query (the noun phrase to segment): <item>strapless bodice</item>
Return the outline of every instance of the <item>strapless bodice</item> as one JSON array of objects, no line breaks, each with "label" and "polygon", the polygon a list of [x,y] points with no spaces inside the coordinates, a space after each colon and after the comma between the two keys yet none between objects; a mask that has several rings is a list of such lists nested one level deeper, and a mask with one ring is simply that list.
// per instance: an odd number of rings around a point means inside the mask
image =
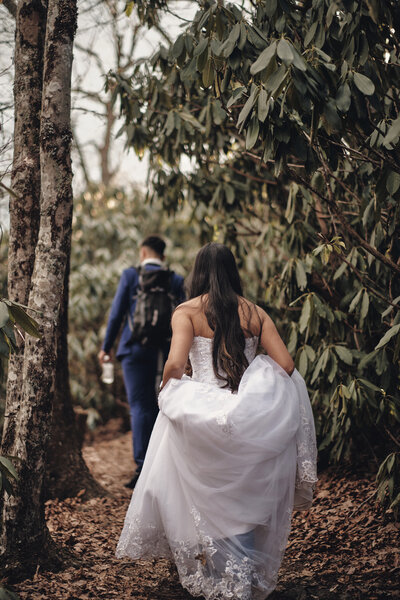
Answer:
[{"label": "strapless bodice", "polygon": [[[189,355],[192,368],[192,380],[214,384],[220,387],[224,386],[226,382],[222,380],[217,379],[214,372],[212,358],[212,349],[213,339],[195,335]],[[250,338],[246,338],[244,352],[249,364],[252,362],[256,354],[258,343],[258,337],[254,337]]]}]

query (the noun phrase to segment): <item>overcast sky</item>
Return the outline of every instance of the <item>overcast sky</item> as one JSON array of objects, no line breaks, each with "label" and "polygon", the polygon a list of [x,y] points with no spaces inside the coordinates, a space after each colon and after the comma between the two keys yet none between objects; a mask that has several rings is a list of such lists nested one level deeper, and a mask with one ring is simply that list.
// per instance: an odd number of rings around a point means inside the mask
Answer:
[{"label": "overcast sky", "polygon": [[[102,92],[105,81],[104,74],[116,67],[110,15],[97,0],[78,0],[78,28],[75,43],[72,83],[72,89],[79,87],[88,92]],[[7,172],[2,181],[8,185],[12,159],[13,114],[12,106],[13,53],[14,21],[0,3],[0,97],[1,119],[0,142],[1,153],[0,160],[0,177]],[[80,94],[72,93],[72,118],[76,136],[82,148],[91,177],[96,181],[100,179],[99,156],[94,147],[102,138],[104,130],[104,120],[100,115],[102,108],[96,103],[85,98]],[[114,183],[123,186],[134,184],[145,185],[147,174],[147,162],[145,157],[141,162],[133,152],[124,150],[124,139],[122,137],[113,143],[112,164],[119,168]],[[198,5],[192,0],[176,0],[169,3],[170,11],[163,16],[161,23],[173,40],[186,22],[192,18]],[[160,45],[162,38],[156,30],[143,28],[134,53],[135,58],[143,58],[150,57]],[[126,0],[121,0],[118,4],[119,15],[117,21],[118,33],[122,36],[125,49],[130,45],[134,26],[137,21],[134,13],[128,18],[123,11]],[[74,176],[74,190],[77,194],[85,187],[77,154],[73,152]],[[8,195],[0,190],[0,222],[7,227]],[[117,121],[113,130],[114,137],[122,123]],[[91,56],[79,49],[81,47],[89,48],[92,52]],[[99,69],[98,58],[101,64]]]},{"label": "overcast sky", "polygon": [[[82,9],[78,21],[76,45],[89,47],[101,57],[103,74],[115,68],[115,54],[109,20],[106,13],[103,20],[93,11],[86,12]],[[92,177],[98,181],[100,174],[98,156],[93,145],[103,130],[103,120],[91,111],[97,111],[99,107],[89,100],[84,100],[81,95],[73,94],[73,117],[76,136],[83,147],[88,161]],[[132,184],[145,185],[147,173],[147,161],[138,159],[131,149],[128,153],[124,148],[124,136],[113,144],[112,164],[120,166],[114,182],[121,185]],[[89,91],[99,92],[104,86],[104,77],[98,68],[96,59],[76,50],[73,72],[73,88],[79,82],[79,86]],[[180,31],[181,26],[186,24],[183,19],[192,19],[198,3],[188,0],[177,0],[169,4],[171,12],[177,14],[179,18],[170,13],[163,15],[162,25],[173,40]],[[140,34],[140,39],[135,48],[134,58],[150,57],[158,48],[162,40],[160,34],[154,29],[143,29]],[[136,22],[134,12],[129,19],[123,12],[118,19],[118,31],[123,35],[125,51],[130,47],[132,30]],[[78,172],[74,184],[76,192],[82,188],[82,179]],[[114,137],[123,122],[119,121],[114,125]],[[81,6],[86,1],[81,0]],[[126,2],[121,2],[122,8]]]}]

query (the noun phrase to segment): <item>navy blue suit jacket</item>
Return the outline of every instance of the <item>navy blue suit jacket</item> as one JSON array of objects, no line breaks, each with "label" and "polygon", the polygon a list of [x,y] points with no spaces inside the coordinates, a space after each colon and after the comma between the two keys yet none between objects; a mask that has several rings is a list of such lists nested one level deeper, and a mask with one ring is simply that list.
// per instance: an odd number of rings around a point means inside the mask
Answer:
[{"label": "navy blue suit jacket", "polygon": [[[107,326],[106,333],[102,349],[107,353],[111,350],[122,324],[124,324],[116,355],[118,359],[132,352],[134,344],[130,343],[131,332],[127,318],[128,311],[133,318],[136,301],[134,298],[137,292],[138,280],[138,273],[136,268],[132,267],[124,270],[121,276],[117,290],[113,300]],[[185,301],[185,295],[183,287],[183,277],[173,272],[171,286],[171,290],[178,303]],[[160,265],[147,263],[144,268],[151,270],[159,269]]]}]

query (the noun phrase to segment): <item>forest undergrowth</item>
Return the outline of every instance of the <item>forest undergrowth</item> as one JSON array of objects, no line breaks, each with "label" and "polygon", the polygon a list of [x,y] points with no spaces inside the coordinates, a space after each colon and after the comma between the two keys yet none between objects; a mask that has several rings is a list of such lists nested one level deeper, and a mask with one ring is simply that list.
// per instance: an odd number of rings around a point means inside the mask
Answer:
[{"label": "forest undergrowth", "polygon": [[[319,481],[313,507],[307,512],[294,514],[291,533],[276,591],[270,596],[270,600],[353,599],[367,600],[400,598],[400,554],[399,545],[400,523],[394,523],[375,506],[374,476],[360,469],[356,472],[341,467],[330,467],[319,474]],[[82,496],[62,501],[49,501],[46,505],[47,519],[50,532],[57,543],[69,549],[73,558],[71,564],[58,573],[38,571],[33,579],[21,582],[14,588],[22,600],[187,600],[192,597],[181,587],[174,567],[167,560],[136,561],[118,560],[113,556],[131,494],[122,484],[131,477],[132,468],[130,432],[121,434],[119,420],[112,420],[91,439],[86,441],[84,452],[85,459],[95,477],[109,493],[109,496],[83,501]]]}]

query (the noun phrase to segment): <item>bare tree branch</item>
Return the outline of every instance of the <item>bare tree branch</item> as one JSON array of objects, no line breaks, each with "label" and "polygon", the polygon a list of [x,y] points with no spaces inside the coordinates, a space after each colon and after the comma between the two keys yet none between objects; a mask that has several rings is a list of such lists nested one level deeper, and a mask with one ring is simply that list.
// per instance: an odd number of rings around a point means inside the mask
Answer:
[{"label": "bare tree branch", "polygon": [[72,126],[73,141],[73,145],[77,151],[79,159],[80,164],[87,187],[89,187],[89,186],[91,182],[84,155],[80,144],[77,137],[76,131],[74,126]]}]

